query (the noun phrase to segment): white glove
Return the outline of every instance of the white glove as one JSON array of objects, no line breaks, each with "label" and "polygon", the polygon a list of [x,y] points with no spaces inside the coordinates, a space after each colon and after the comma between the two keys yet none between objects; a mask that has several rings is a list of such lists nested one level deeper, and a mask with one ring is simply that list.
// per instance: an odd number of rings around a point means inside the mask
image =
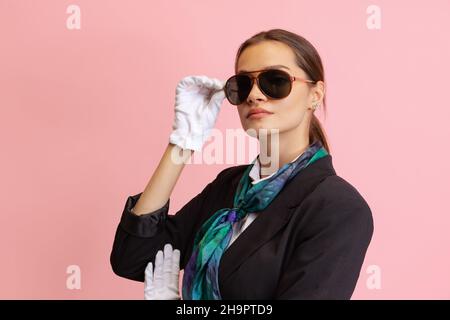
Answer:
[{"label": "white glove", "polygon": [[153,274],[153,267],[152,262],[149,262],[145,270],[144,293],[145,300],[181,300],[179,293],[179,273],[180,269],[179,265],[180,257],[180,251],[177,249],[173,250],[172,245],[168,243],[164,247],[164,256],[162,250],[158,250],[155,261],[155,270]]},{"label": "white glove", "polygon": [[215,78],[210,78],[202,74],[197,76],[187,76],[180,80],[176,88],[175,107],[175,115],[171,133],[169,139],[170,143],[177,145],[181,148],[200,151],[203,145],[209,137],[214,126],[222,103],[225,98],[225,93],[223,89],[226,82]]}]

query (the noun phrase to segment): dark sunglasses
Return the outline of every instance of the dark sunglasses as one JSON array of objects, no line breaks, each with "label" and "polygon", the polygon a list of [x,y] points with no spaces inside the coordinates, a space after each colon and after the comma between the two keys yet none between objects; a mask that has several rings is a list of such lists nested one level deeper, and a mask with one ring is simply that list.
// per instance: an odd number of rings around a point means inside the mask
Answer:
[{"label": "dark sunglasses", "polygon": [[225,94],[229,102],[233,105],[238,105],[244,103],[246,100],[253,87],[254,81],[256,79],[259,88],[263,94],[272,99],[281,99],[287,97],[290,93],[292,89],[292,82],[297,80],[308,83],[316,83],[314,81],[292,76],[288,73],[284,71],[276,69],[268,69],[264,70],[252,71],[255,72],[263,71],[255,77],[251,76],[247,73],[238,74],[231,77],[227,80],[224,89]]}]

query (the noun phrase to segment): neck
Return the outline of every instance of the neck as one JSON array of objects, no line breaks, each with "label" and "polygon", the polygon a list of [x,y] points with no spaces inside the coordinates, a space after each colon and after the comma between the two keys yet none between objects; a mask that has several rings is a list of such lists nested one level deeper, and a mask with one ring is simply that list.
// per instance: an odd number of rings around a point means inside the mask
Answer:
[{"label": "neck", "polygon": [[292,161],[306,150],[310,143],[308,134],[300,135],[298,134],[297,130],[290,130],[274,135],[270,135],[265,139],[260,139],[260,150],[259,159],[261,166],[261,170],[260,174],[261,178],[266,177],[275,172],[284,165]]}]

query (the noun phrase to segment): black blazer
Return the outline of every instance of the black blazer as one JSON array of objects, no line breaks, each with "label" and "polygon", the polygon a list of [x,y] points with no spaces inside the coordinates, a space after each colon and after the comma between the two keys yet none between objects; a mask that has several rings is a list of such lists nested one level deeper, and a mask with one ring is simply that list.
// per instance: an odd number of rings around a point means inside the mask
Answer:
[{"label": "black blazer", "polygon": [[[219,287],[223,299],[351,299],[373,232],[373,220],[370,208],[358,191],[349,183],[337,175],[332,164],[332,156],[328,154],[301,170],[282,190],[266,209],[259,212],[256,218],[225,251],[219,264]],[[147,263],[154,260],[158,250],[162,250],[165,243],[171,243],[175,249],[180,249],[180,270],[184,269],[192,253],[194,238],[201,225],[214,213],[222,207],[232,207],[235,190],[244,171],[250,164],[226,168],[196,196],[173,215],[168,213],[170,200],[161,208],[149,214],[138,216],[130,211],[140,197],[141,193],[128,197],[115,236],[110,261],[115,274],[133,280],[144,281],[144,271]]]}]

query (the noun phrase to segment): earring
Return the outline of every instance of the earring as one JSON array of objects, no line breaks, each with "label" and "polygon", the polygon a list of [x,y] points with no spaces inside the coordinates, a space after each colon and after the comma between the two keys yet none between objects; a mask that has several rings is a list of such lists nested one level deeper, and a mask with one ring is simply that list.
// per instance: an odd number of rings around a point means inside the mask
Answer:
[{"label": "earring", "polygon": [[316,110],[319,105],[318,103],[311,106],[313,107],[308,109],[315,111],[313,110]]}]

